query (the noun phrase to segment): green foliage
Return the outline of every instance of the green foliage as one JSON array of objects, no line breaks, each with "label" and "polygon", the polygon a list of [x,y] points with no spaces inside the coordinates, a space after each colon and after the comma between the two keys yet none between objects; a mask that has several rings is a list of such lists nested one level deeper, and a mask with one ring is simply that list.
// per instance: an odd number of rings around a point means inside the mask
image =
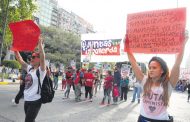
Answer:
[{"label": "green foliage", "polygon": [[9,23],[24,20],[33,19],[33,14],[37,8],[37,7],[34,2],[36,0],[10,0],[8,9],[7,24],[6,22],[5,24],[5,19],[6,15],[5,14],[7,10],[6,7],[8,3],[8,0],[0,0],[1,1],[0,4],[0,32],[2,31],[4,23],[6,26],[5,38],[3,42],[4,43],[4,47],[3,50],[5,55],[6,53],[6,51],[10,46],[12,42],[12,36],[8,26]]},{"label": "green foliage", "polygon": [[69,65],[69,61],[74,59],[75,60],[77,61],[77,66],[80,66],[80,47],[81,49],[80,40],[80,36],[73,33],[64,31],[61,29],[59,29],[51,27],[39,27],[41,28],[42,36],[43,37],[45,41],[45,45],[46,59],[49,59],[51,62],[56,63],[64,63],[65,65]]},{"label": "green foliage", "polygon": [[15,60],[5,60],[2,62],[2,66],[3,64],[6,68],[7,67],[15,69],[20,69],[21,67],[21,65],[19,64],[20,63]]}]

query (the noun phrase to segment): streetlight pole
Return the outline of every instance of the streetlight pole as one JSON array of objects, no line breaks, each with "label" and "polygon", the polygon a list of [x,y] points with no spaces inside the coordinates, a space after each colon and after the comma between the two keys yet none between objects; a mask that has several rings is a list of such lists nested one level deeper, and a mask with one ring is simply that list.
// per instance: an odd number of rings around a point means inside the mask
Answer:
[{"label": "streetlight pole", "polygon": [[1,38],[0,41],[1,39],[0,52],[0,66],[2,62],[1,61],[3,49],[3,44],[5,37],[6,30],[7,20],[8,16],[7,18],[8,14],[8,12],[9,4],[10,0],[8,0],[7,3],[6,7],[5,16],[3,20],[4,24],[3,22],[3,27],[2,31],[3,29],[2,33],[2,37],[0,37]]}]

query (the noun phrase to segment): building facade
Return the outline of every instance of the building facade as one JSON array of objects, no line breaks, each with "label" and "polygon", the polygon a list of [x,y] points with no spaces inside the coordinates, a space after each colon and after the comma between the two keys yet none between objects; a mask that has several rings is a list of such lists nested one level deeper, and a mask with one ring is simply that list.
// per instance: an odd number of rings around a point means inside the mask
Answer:
[{"label": "building facade", "polygon": [[38,20],[40,25],[47,26],[51,26],[58,27],[58,4],[57,0],[36,0],[38,8],[38,11],[34,14],[35,18],[36,19]]},{"label": "building facade", "polygon": [[90,33],[94,33],[92,24],[91,24],[80,17],[76,14],[72,12],[69,12],[62,8],[58,8],[58,1],[56,0],[36,0],[38,8],[38,10],[34,15],[34,17],[37,23],[44,26],[49,27],[47,26],[52,26],[58,28],[60,28],[66,31],[72,32],[78,34]]},{"label": "building facade", "polygon": [[93,25],[86,21],[82,18],[76,14],[72,12],[69,12],[62,8],[59,8],[58,11],[59,15],[58,13],[58,27],[64,29],[66,31],[73,32],[77,34],[92,33],[94,33],[93,26]]}]

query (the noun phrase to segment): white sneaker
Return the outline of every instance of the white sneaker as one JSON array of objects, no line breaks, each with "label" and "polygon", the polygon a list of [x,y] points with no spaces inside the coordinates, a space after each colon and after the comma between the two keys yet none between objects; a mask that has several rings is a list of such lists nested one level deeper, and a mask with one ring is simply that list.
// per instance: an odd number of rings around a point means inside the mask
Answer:
[{"label": "white sneaker", "polygon": [[15,103],[15,99],[12,99],[12,104],[14,105],[18,105]]}]

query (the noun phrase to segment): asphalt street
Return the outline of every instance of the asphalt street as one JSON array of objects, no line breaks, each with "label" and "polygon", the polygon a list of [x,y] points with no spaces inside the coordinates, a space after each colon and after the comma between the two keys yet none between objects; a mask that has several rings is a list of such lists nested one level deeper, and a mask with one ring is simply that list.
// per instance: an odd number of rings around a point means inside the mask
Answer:
[{"label": "asphalt street", "polygon": [[[103,95],[103,90],[98,91],[97,95],[93,98],[93,102],[85,101],[79,102],[75,102],[74,97],[74,93],[71,89],[70,98],[68,99],[62,99],[64,95],[63,94],[64,92],[59,89],[56,92],[55,97],[52,103],[44,104],[41,109],[35,122],[136,122],[139,114],[140,106],[137,102],[131,104],[132,94],[132,90],[128,94],[128,100],[125,102],[121,102],[117,105],[112,105],[108,106],[106,105],[102,106],[98,104],[101,102]],[[14,106],[11,102],[11,99],[14,98],[19,88],[19,84],[12,84],[8,85],[0,85],[0,122],[24,122],[24,116],[25,118],[23,106],[23,100],[20,101],[19,105]],[[190,103],[187,102],[187,92],[184,93],[173,91],[170,101],[170,105],[168,110],[171,115],[174,116],[174,122],[190,122]],[[84,99],[84,95],[83,93],[82,99]]]}]

